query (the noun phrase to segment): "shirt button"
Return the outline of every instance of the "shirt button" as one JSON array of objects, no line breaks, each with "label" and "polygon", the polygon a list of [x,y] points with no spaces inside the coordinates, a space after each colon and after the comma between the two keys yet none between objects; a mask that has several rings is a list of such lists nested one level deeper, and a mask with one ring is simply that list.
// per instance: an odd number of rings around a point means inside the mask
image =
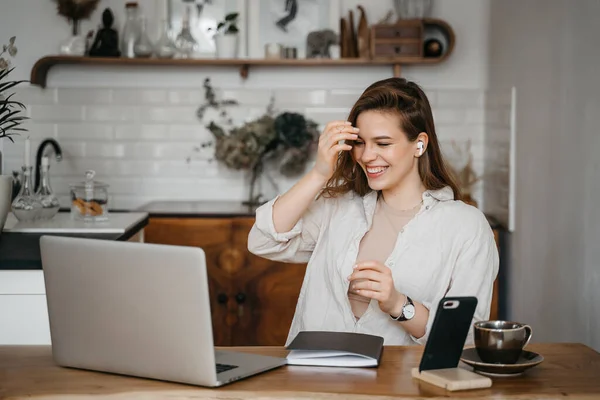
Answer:
[{"label": "shirt button", "polygon": [[390,261],[389,264],[390,267],[393,267],[395,263],[392,261]]},{"label": "shirt button", "polygon": [[404,233],[404,228],[402,228],[401,230],[400,228],[400,233]]},{"label": "shirt button", "polygon": [[426,193],[425,195],[426,197],[430,197],[431,196],[430,193]]},{"label": "shirt button", "polygon": [[425,208],[427,211],[430,207],[431,206],[426,206]]}]

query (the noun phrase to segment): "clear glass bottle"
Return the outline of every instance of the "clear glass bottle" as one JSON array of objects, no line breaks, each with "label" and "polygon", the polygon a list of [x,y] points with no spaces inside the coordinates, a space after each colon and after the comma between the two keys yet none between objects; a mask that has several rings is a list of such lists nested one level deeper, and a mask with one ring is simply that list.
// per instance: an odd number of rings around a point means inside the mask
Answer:
[{"label": "clear glass bottle", "polygon": [[153,56],[153,44],[149,37],[147,30],[147,21],[144,16],[140,16],[139,21],[139,30],[134,46],[134,53],[136,57],[143,58],[147,58]]},{"label": "clear glass bottle", "polygon": [[49,161],[48,157],[43,157],[41,164],[40,185],[36,194],[40,202],[42,207],[40,215],[40,219],[44,219],[47,220],[53,218],[59,210],[60,206],[59,202],[50,185],[49,170]]},{"label": "clear glass bottle", "polygon": [[127,58],[135,58],[134,48],[139,32],[138,2],[127,2],[125,6],[126,8],[126,18],[121,37],[121,56]]},{"label": "clear glass bottle", "polygon": [[12,203],[11,209],[16,218],[20,221],[32,221],[38,219],[40,215],[42,207],[34,192],[32,166],[22,166],[22,185],[19,193]]},{"label": "clear glass bottle", "polygon": [[171,37],[169,33],[169,25],[167,21],[163,19],[161,30],[161,35],[155,46],[155,53],[158,58],[164,58],[166,59],[174,57],[176,50],[175,44]]},{"label": "clear glass bottle", "polygon": [[178,51],[178,58],[192,58],[197,49],[198,45],[191,32],[190,23],[191,7],[188,5],[184,16],[182,20],[182,26],[181,30],[176,39],[175,44]]}]

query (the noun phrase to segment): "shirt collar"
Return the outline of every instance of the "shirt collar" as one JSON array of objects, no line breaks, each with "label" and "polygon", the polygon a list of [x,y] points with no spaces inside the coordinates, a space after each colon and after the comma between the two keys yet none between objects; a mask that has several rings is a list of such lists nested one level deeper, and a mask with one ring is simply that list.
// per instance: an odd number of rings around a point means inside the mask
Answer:
[{"label": "shirt collar", "polygon": [[[423,194],[423,203],[430,203],[433,199],[439,201],[449,201],[454,199],[454,192],[450,186],[446,186],[442,188],[434,190],[426,190]],[[365,214],[367,220],[367,224],[369,227],[371,226],[379,191],[372,191],[362,197]]]},{"label": "shirt collar", "polygon": [[426,190],[424,193],[424,199],[425,201],[425,197],[429,197],[428,194],[435,199],[439,201],[446,201],[453,200],[454,198],[454,193],[451,187],[450,186],[446,186],[442,188],[435,190]]}]

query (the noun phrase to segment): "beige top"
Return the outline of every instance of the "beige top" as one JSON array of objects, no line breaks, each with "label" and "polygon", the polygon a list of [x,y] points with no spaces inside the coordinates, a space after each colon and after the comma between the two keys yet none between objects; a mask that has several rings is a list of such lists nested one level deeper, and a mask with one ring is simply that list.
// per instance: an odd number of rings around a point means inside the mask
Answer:
[{"label": "beige top", "polygon": [[[411,209],[405,210],[397,210],[388,205],[383,199],[383,197],[379,197],[376,207],[371,228],[365,235],[360,243],[356,262],[369,261],[375,260],[384,263],[392,252],[398,237],[400,230],[418,213],[421,202]],[[357,319],[361,317],[367,309],[371,299],[360,295],[349,289],[348,296],[353,313]]]},{"label": "beige top", "polygon": [[[286,345],[301,331],[312,330],[365,333],[383,337],[385,345],[425,344],[435,317],[439,301],[445,296],[474,296],[479,300],[473,321],[489,319],[493,283],[498,271],[499,258],[492,229],[481,211],[460,201],[454,201],[452,189],[447,187],[439,190],[428,190],[422,195],[423,203],[415,216],[399,233],[393,249],[384,264],[391,269],[395,287],[401,293],[424,305],[429,311],[425,336],[415,339],[386,313],[380,310],[377,302],[370,302],[366,312],[357,320],[352,311],[348,297],[348,276],[352,273],[362,238],[371,228],[377,202],[377,192],[371,192],[361,197],[354,193],[348,193],[335,198],[320,197],[313,203],[294,227],[289,232],[276,232],[273,221],[273,204],[277,201],[278,196],[257,209],[255,223],[248,237],[248,249],[255,255],[282,262],[308,263],[298,302]],[[466,343],[472,344],[472,328]]]}]

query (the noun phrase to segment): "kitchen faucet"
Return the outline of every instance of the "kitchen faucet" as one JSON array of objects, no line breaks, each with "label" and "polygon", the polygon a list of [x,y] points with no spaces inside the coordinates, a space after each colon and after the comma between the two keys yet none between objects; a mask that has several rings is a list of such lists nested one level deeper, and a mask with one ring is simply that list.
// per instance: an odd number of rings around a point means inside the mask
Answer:
[{"label": "kitchen faucet", "polygon": [[56,161],[62,161],[62,150],[60,146],[56,140],[51,138],[47,138],[41,142],[37,150],[36,156],[35,175],[35,191],[37,191],[41,183],[40,178],[40,173],[42,158],[44,155],[45,148],[49,145],[53,148],[55,155]]}]

